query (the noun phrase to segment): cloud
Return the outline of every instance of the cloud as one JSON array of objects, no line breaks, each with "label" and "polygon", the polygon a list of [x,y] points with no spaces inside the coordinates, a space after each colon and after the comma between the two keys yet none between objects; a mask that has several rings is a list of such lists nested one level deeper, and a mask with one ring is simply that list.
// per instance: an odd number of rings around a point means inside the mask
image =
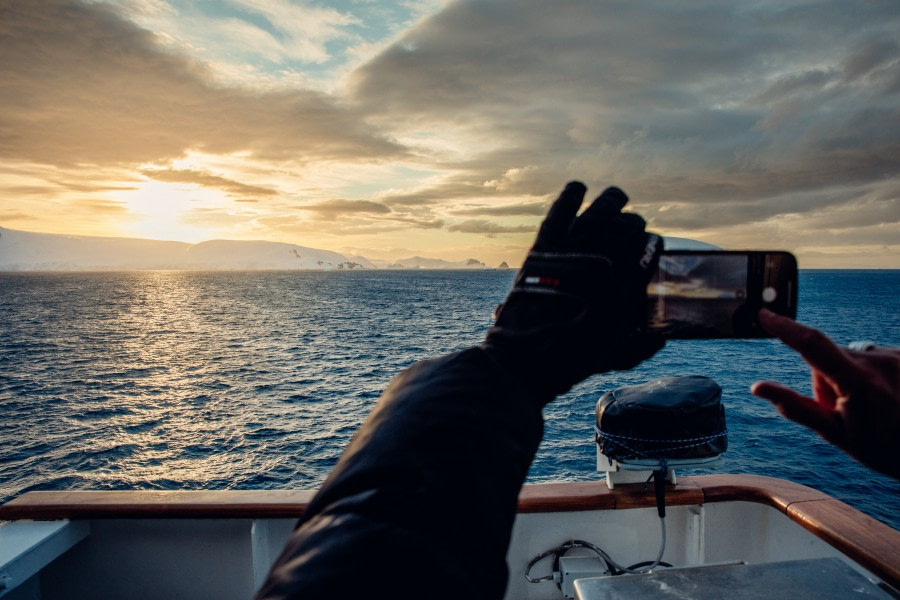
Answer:
[{"label": "cloud", "polygon": [[389,206],[422,206],[435,204],[450,203],[462,199],[467,199],[480,194],[490,193],[485,191],[482,185],[467,174],[460,176],[446,178],[443,182],[437,183],[428,187],[405,190],[390,190],[385,193],[379,194],[378,200]]},{"label": "cloud", "polygon": [[273,38],[281,40],[282,56],[286,60],[324,61],[330,57],[325,44],[331,41],[350,36],[343,28],[349,25],[358,24],[358,20],[351,15],[332,8],[300,5],[284,0],[239,0],[235,3],[245,10],[262,15],[266,19],[267,28],[274,33]]},{"label": "cloud", "polygon": [[335,223],[329,225],[328,230],[323,230],[321,223],[308,221],[289,214],[283,214],[272,216],[261,217],[255,220],[268,228],[283,233],[304,235],[309,234],[326,234],[332,236],[365,236],[408,232],[413,229],[428,230],[442,229],[445,221],[432,219],[419,219],[411,217],[393,217],[388,220],[376,220],[364,218],[348,219],[335,219]]},{"label": "cloud", "polygon": [[36,216],[16,211],[0,211],[0,222],[20,221],[27,220],[34,220],[38,218]]},{"label": "cloud", "polygon": [[532,233],[536,231],[536,227],[532,226],[506,226],[485,220],[467,220],[447,227],[448,231],[466,233],[483,234],[489,237],[493,237],[498,234],[515,233]]},{"label": "cloud", "polygon": [[18,196],[44,196],[52,194],[55,192],[54,186],[41,184],[36,185],[6,185],[2,186],[2,191],[5,193]]},{"label": "cloud", "polygon": [[68,190],[89,193],[99,193],[119,191],[131,191],[137,189],[134,185],[120,185],[100,183],[78,183],[68,180],[59,180],[54,182],[58,185]]},{"label": "cloud", "polygon": [[359,213],[368,214],[386,214],[391,212],[390,208],[382,204],[375,202],[363,200],[355,200],[335,199],[315,204],[295,207],[300,210],[311,211],[317,213],[324,218],[337,218],[349,214],[355,214]]},{"label": "cloud", "polygon": [[424,185],[402,189],[391,189],[378,194],[378,200],[392,207],[420,207],[441,205],[450,206],[470,201],[524,204],[529,198],[546,197],[548,189],[558,193],[564,183],[560,181],[560,170],[532,166],[522,167],[504,167],[503,173],[497,174],[498,165],[520,164],[524,160],[519,150],[499,150],[495,152],[476,153],[466,160],[443,163],[435,161],[439,168],[446,169],[446,175]]},{"label": "cloud", "polygon": [[208,227],[245,227],[247,223],[252,223],[255,215],[251,213],[233,212],[214,208],[202,207],[198,207],[190,210],[181,217],[181,221],[186,224],[197,225]]},{"label": "cloud", "polygon": [[[46,179],[27,184],[21,183],[11,183],[0,178],[0,192],[8,196],[25,197],[31,196],[48,197],[58,196],[66,192],[76,192],[93,194],[120,191],[128,191],[136,189],[133,185],[103,183],[81,182],[70,179],[56,177],[52,175]],[[2,169],[0,175],[6,170]]]},{"label": "cloud", "polygon": [[442,219],[428,218],[420,218],[412,216],[408,217],[394,217],[390,220],[419,229],[440,229],[444,227],[445,223]]},{"label": "cloud", "polygon": [[75,202],[75,208],[95,214],[104,214],[127,215],[129,211],[125,206],[118,202],[99,199],[87,199]]},{"label": "cloud", "polygon": [[465,1],[449,5],[354,73],[350,80],[354,101],[395,130],[437,130],[484,149],[462,160],[444,162],[456,171],[451,181],[382,199],[389,204],[422,204],[486,195],[476,184],[497,179],[524,164],[530,166],[528,181],[497,193],[498,201],[517,194],[548,195],[572,177],[623,185],[641,210],[677,201],[682,209],[657,216],[659,225],[727,225],[740,220],[763,221],[779,214],[812,211],[837,190],[895,186],[900,170],[900,47],[895,40],[900,18],[893,2],[874,2],[851,14],[828,1],[811,4],[570,2],[548,3],[532,0],[509,12],[502,3]]},{"label": "cloud", "polygon": [[194,184],[223,190],[230,194],[257,196],[270,196],[278,194],[277,190],[261,186],[246,184],[213,174],[208,172],[189,169],[143,169],[142,173],[147,176],[158,181]]},{"label": "cloud", "polygon": [[526,203],[502,205],[495,206],[491,205],[483,205],[450,210],[454,215],[478,216],[542,216],[546,214],[548,208],[548,204],[544,202],[530,202]]},{"label": "cloud", "polygon": [[330,49],[341,42],[355,39],[351,29],[361,24],[354,15],[331,8],[299,4],[281,0],[234,0],[227,2],[201,4],[197,2],[174,0],[171,5],[149,8],[128,3],[121,6],[122,13],[146,29],[165,32],[165,42],[169,47],[190,49],[211,66],[217,76],[236,81],[251,74],[256,80],[277,79],[278,71],[292,72],[298,67],[327,63],[333,59]]},{"label": "cloud", "polygon": [[894,37],[885,37],[865,40],[848,54],[842,63],[842,73],[845,80],[850,81],[875,73],[880,80],[880,74],[887,74],[897,60],[900,47]]},{"label": "cloud", "polygon": [[194,150],[218,154],[245,152],[252,157],[270,160],[307,162],[316,160],[379,161],[402,156],[405,150],[365,123],[330,96],[309,90],[258,91],[217,85],[207,67],[183,55],[163,50],[156,35],[123,19],[108,5],[59,0],[36,2],[13,0],[0,4],[0,52],[4,57],[3,76],[0,80],[0,157],[55,165],[164,163]]}]

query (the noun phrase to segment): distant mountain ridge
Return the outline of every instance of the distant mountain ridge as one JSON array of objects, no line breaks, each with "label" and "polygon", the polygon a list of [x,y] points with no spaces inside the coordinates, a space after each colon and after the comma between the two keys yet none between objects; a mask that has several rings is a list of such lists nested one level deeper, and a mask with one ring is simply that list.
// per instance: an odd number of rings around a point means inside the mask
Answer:
[{"label": "distant mountain ridge", "polygon": [[[372,259],[356,255],[346,256],[337,252],[278,242],[226,240],[213,240],[192,244],[184,242],[128,238],[88,236],[26,232],[0,227],[0,271],[157,270],[336,270],[383,269],[490,269],[485,263],[475,258],[457,261],[417,256],[391,261]],[[665,237],[665,249],[709,250],[718,247],[691,239]],[[509,269],[505,261],[497,268]]]},{"label": "distant mountain ridge", "polygon": [[382,266],[385,268],[394,269],[398,268],[403,269],[464,269],[468,268],[481,269],[489,268],[482,262],[473,258],[463,261],[459,261],[453,262],[440,259],[429,258],[417,256],[388,262]]},{"label": "distant mountain ridge", "polygon": [[430,258],[416,257],[391,262],[370,260],[360,256],[348,257],[337,252],[278,242],[256,241],[212,240],[195,244],[134,238],[102,237],[25,232],[0,227],[0,271],[157,270],[346,270],[388,268],[397,269],[487,269],[487,265],[475,259],[454,262]]}]

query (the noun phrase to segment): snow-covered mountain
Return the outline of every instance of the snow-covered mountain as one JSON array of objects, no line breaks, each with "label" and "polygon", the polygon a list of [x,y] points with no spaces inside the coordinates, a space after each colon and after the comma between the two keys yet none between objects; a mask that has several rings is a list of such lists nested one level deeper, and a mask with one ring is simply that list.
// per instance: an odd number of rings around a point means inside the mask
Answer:
[{"label": "snow-covered mountain", "polygon": [[33,233],[0,228],[0,270],[104,270],[127,269],[169,269],[183,263],[189,244],[185,243],[126,238],[98,237]]},{"label": "snow-covered mountain", "polygon": [[326,270],[363,268],[362,264],[347,259],[344,255],[331,251],[315,249],[284,243],[257,241],[240,241],[214,240],[191,245],[187,249],[183,268],[198,270],[258,270],[277,269]]},{"label": "snow-covered mountain", "polygon": [[408,258],[383,263],[383,268],[396,269],[487,269],[488,267],[482,262],[475,259],[470,259],[462,261],[447,261],[445,260],[416,256]]},{"label": "snow-covered mountain", "polygon": [[66,235],[23,232],[0,227],[0,270],[142,270],[146,269],[205,270],[273,270],[277,269],[320,270],[342,270],[374,268],[372,263],[360,257],[352,259],[336,252],[277,242],[213,240],[196,244],[140,239]]},{"label": "snow-covered mountain", "polygon": [[129,238],[101,237],[28,232],[0,227],[0,271],[99,271],[159,269],[218,271],[237,270],[293,270],[414,269],[486,269],[485,264],[473,258],[466,261],[452,262],[435,258],[415,257],[393,262],[373,261],[361,256],[346,256],[337,252],[278,242],[215,240],[193,244]]},{"label": "snow-covered mountain", "polygon": [[[65,270],[138,270],[161,269],[184,270],[339,270],[366,269],[489,269],[487,265],[473,257],[462,262],[417,256],[395,261],[371,260],[361,256],[346,256],[336,252],[277,242],[213,240],[195,244],[132,238],[98,237],[25,232],[0,227],[0,271]],[[666,237],[665,248],[699,250],[718,249],[713,245],[689,239]],[[508,268],[504,262],[499,268]]]}]

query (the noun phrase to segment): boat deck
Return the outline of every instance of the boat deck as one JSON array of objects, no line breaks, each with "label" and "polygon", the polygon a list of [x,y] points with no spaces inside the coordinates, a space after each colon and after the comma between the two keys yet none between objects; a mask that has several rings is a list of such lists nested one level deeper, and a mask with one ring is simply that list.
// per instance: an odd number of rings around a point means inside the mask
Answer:
[{"label": "boat deck", "polygon": [[[172,538],[181,539],[186,549],[208,530],[220,535],[224,528],[234,529],[235,548],[243,548],[250,530],[251,573],[245,577],[248,587],[258,585],[291,531],[294,520],[302,515],[315,492],[308,490],[276,490],[240,491],[31,491],[0,507],[0,521],[65,521],[89,524],[91,544],[97,544],[108,535],[123,553],[131,536],[150,531],[160,545]],[[673,528],[690,527],[691,513],[705,506],[714,522],[728,504],[762,505],[759,510],[780,513],[778,518],[799,526],[894,589],[900,589],[900,533],[815,489],[778,479],[748,475],[707,475],[678,478],[678,485],[667,488],[666,503],[674,514]],[[652,489],[640,484],[622,485],[611,491],[603,481],[525,485],[519,497],[519,521],[550,519],[550,523],[574,522],[586,512],[605,511],[609,515],[642,513],[655,515],[655,497]],[[630,531],[642,527],[647,518],[641,521],[598,524],[598,531]],[[546,539],[518,539],[515,531],[511,552],[532,553],[529,543],[543,548]],[[74,559],[59,560],[50,572],[55,577],[76,572]]]}]

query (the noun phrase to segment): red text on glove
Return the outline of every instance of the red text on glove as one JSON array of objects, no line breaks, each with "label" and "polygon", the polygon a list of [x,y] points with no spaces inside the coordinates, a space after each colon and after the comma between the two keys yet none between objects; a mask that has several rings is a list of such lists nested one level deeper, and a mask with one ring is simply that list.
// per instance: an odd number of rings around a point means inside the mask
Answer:
[{"label": "red text on glove", "polygon": [[529,276],[524,279],[524,284],[535,285],[542,285],[546,286],[559,287],[561,283],[559,279],[555,278],[548,277],[542,276]]}]

